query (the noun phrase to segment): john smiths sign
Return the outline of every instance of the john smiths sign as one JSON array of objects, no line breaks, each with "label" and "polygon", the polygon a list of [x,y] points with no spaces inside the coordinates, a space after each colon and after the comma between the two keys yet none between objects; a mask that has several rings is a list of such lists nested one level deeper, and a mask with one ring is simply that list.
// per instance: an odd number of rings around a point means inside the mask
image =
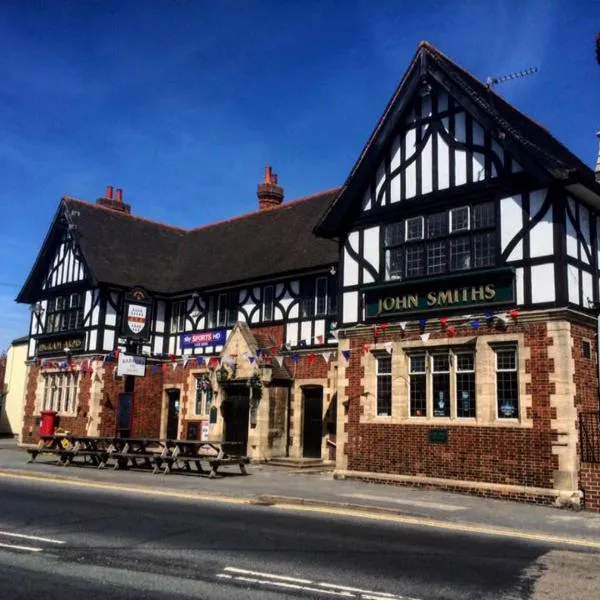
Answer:
[{"label": "john smiths sign", "polygon": [[475,272],[471,272],[450,277],[433,278],[426,280],[418,280],[401,283],[393,283],[375,286],[365,291],[366,318],[373,318],[406,313],[421,313],[435,310],[439,311],[478,305],[487,306],[503,304],[509,305],[515,303],[514,274],[511,268]]}]

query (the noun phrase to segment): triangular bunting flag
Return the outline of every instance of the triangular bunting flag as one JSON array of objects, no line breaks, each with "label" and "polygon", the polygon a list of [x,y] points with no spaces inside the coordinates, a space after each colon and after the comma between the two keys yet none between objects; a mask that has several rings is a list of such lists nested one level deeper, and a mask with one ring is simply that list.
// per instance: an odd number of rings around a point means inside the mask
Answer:
[{"label": "triangular bunting flag", "polygon": [[322,353],[323,359],[326,361],[324,362],[329,362],[332,353],[331,351],[327,351]]},{"label": "triangular bunting flag", "polygon": [[369,351],[371,347],[371,345],[369,344],[363,344],[363,354],[367,354]]},{"label": "triangular bunting flag", "polygon": [[322,335],[317,335],[316,338],[318,344],[321,345],[323,344],[324,338]]},{"label": "triangular bunting flag", "polygon": [[183,359],[183,367],[184,369],[187,368],[187,367],[189,360],[187,357]]},{"label": "triangular bunting flag", "polygon": [[342,353],[343,356],[346,361],[349,362],[351,355],[351,351],[349,350],[343,350]]},{"label": "triangular bunting flag", "polygon": [[430,337],[430,333],[424,333],[420,335],[420,339],[424,342],[428,341],[429,337]]},{"label": "triangular bunting flag", "polygon": [[273,358],[281,368],[282,365],[284,360],[284,357],[280,356],[276,355],[278,356],[274,356]]},{"label": "triangular bunting flag", "polygon": [[168,364],[163,362],[162,367],[163,372],[166,372],[168,368]]},{"label": "triangular bunting flag", "polygon": [[407,323],[407,322],[402,321],[404,322],[399,322],[399,325],[402,331],[405,331]]},{"label": "triangular bunting flag", "polygon": [[247,359],[250,365],[254,365],[254,364],[256,361],[256,357],[254,356],[249,355],[248,357],[247,355]]},{"label": "triangular bunting flag", "polygon": [[178,365],[177,362],[173,362],[172,365],[173,370],[176,370]]},{"label": "triangular bunting flag", "polygon": [[197,357],[196,359],[197,365],[198,367],[202,367],[204,363],[204,358],[202,357]]},{"label": "triangular bunting flag", "polygon": [[314,363],[316,359],[316,355],[312,352],[307,355],[307,362],[309,366],[313,364]]},{"label": "triangular bunting flag", "polygon": [[297,363],[300,359],[301,358],[299,354],[296,353],[291,356],[291,357],[294,362]]},{"label": "triangular bunting flag", "polygon": [[392,352],[393,347],[393,343],[390,341],[384,343],[384,347],[387,352],[391,354]]}]

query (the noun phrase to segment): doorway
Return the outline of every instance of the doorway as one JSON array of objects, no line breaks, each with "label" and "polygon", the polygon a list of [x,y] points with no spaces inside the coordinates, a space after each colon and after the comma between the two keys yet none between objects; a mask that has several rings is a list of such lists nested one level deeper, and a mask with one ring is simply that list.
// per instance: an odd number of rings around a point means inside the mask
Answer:
[{"label": "doorway", "polygon": [[167,426],[166,435],[167,439],[177,439],[178,435],[179,418],[180,410],[180,389],[172,389],[167,391],[168,398],[167,421]]},{"label": "doorway", "polygon": [[126,438],[131,437],[131,433],[133,412],[133,393],[120,393],[118,398],[117,421],[117,428],[116,435],[120,438]]},{"label": "doorway", "polygon": [[303,388],[303,458],[321,458],[321,452],[323,429],[322,416],[323,418],[323,391],[321,387],[316,387],[312,388]]},{"label": "doorway", "polygon": [[246,388],[232,388],[227,391],[226,398],[222,404],[222,413],[224,421],[224,441],[239,443],[240,453],[244,455],[247,453],[248,432],[249,424],[249,390]]}]

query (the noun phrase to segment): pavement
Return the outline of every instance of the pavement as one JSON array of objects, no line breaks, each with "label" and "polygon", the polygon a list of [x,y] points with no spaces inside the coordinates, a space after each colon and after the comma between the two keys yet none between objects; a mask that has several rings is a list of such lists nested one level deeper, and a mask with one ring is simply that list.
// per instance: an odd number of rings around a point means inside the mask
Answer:
[{"label": "pavement", "polygon": [[143,470],[100,470],[90,465],[76,464],[66,467],[57,464],[55,457],[48,455],[39,456],[34,463],[28,463],[29,454],[12,439],[0,439],[0,478],[23,478],[53,481],[132,493],[184,497],[192,499],[295,507],[300,510],[327,510],[374,518],[391,518],[428,525],[467,530],[471,528],[492,534],[579,544],[600,550],[600,514],[471,496],[454,493],[399,486],[369,483],[353,480],[335,480],[331,472],[309,473],[263,464],[252,464],[247,467],[248,476],[242,476],[237,467],[224,467],[218,471],[223,476],[213,479],[196,474],[175,473],[154,475]]}]

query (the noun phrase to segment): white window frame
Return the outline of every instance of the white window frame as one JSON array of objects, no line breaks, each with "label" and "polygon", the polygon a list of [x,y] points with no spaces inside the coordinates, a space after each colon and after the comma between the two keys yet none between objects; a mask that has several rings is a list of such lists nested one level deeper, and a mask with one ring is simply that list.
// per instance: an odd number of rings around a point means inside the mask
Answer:
[{"label": "white window frame", "polygon": [[54,410],[60,415],[74,416],[76,413],[78,402],[80,377],[78,372],[72,371],[62,372],[60,371],[52,371],[43,374],[43,386],[41,402],[41,410]]},{"label": "white window frame", "polygon": [[[519,385],[519,360],[518,347],[514,346],[497,346],[493,348],[495,356],[494,357],[494,373],[495,377],[494,386],[495,392],[494,396],[495,400],[495,410],[497,419],[504,421],[520,419],[521,415],[521,401]],[[516,395],[516,410],[517,414],[514,416],[502,416],[499,409],[498,386],[498,374],[504,372],[515,373]],[[499,353],[510,351],[514,353],[514,368],[508,369],[498,367],[498,363]]]},{"label": "white window frame", "polygon": [[[474,419],[477,415],[477,378],[476,363],[477,359],[475,350],[457,350],[453,352],[453,373],[450,374],[454,381],[450,383],[454,388],[454,414],[457,419]],[[475,397],[469,400],[474,403],[475,415],[473,416],[458,416],[458,404],[463,400],[459,398],[458,381],[458,375],[462,373],[473,374],[474,382]],[[458,362],[459,355],[471,355],[473,359],[473,369],[459,369]]]}]

